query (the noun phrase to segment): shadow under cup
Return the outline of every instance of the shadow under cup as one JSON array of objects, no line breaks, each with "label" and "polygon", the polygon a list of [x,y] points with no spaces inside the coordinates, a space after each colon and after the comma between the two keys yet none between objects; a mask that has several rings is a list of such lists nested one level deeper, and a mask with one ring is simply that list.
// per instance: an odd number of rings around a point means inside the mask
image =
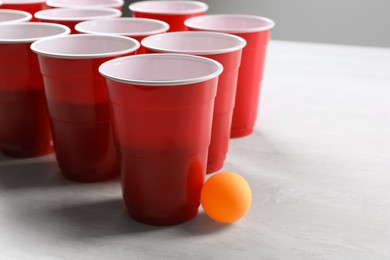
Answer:
[{"label": "shadow under cup", "polygon": [[102,65],[99,70],[107,79],[107,83],[112,109],[115,137],[121,156],[121,177],[124,200],[131,216],[138,221],[155,225],[166,225],[177,224],[188,220],[196,216],[200,202],[200,193],[203,185],[207,163],[208,147],[210,143],[212,118],[214,103],[217,87],[218,76],[222,71],[222,65],[212,60],[201,57],[178,54],[146,54],[112,60]]},{"label": "shadow under cup", "polygon": [[59,37],[36,42],[31,47],[38,55],[39,61],[45,84],[45,91],[53,133],[53,139],[58,163],[64,176],[72,180],[84,182],[100,181],[116,177],[119,173],[117,155],[112,132],[110,111],[108,97],[104,78],[98,73],[98,67],[103,63],[113,58],[128,55],[133,55],[139,46],[138,41],[126,37],[97,35],[69,35],[65,37]]},{"label": "shadow under cup", "polygon": [[44,92],[44,85],[41,73],[40,74],[37,55],[30,48],[31,43],[37,40],[57,35],[66,34],[70,32],[69,28],[61,25],[42,23],[14,23],[16,24],[0,25],[0,148],[2,153],[9,156],[24,158],[44,155],[53,152],[53,146],[49,120]]}]

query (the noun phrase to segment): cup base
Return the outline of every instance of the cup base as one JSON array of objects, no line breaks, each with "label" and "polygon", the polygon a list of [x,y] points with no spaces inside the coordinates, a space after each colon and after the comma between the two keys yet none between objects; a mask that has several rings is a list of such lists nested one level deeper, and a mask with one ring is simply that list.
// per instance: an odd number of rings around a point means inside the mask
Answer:
[{"label": "cup base", "polygon": [[207,165],[207,169],[206,173],[209,174],[211,174],[218,171],[218,170],[222,169],[224,165],[225,157],[223,159],[217,160],[211,161],[213,162],[208,161]]},{"label": "cup base", "polygon": [[169,217],[169,218],[165,217],[163,218],[146,216],[138,214],[132,211],[128,210],[128,212],[131,218],[138,222],[145,224],[156,226],[165,226],[181,224],[190,220],[197,216],[198,212],[198,208],[197,207],[195,211],[188,212],[185,214],[178,216]]},{"label": "cup base", "polygon": [[231,131],[230,138],[238,138],[247,136],[253,133],[254,129],[254,127],[243,127],[241,128],[232,128]]},{"label": "cup base", "polygon": [[24,149],[26,148],[15,149],[0,147],[0,150],[2,154],[8,157],[17,158],[29,158],[42,156],[50,154],[54,152],[54,147],[51,145],[44,146],[42,147],[36,148],[32,148]]},{"label": "cup base", "polygon": [[100,182],[112,179],[116,177],[118,177],[120,172],[118,167],[107,167],[96,169],[73,169],[65,168],[60,166],[62,175],[67,179],[76,182],[90,183],[93,182]]}]

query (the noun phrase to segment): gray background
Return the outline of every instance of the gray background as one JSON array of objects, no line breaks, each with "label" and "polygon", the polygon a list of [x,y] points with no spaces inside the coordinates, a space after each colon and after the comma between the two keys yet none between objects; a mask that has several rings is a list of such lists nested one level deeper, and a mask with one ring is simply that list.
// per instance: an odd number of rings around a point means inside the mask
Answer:
[{"label": "gray background", "polygon": [[[272,35],[272,39],[297,41],[329,43],[355,45],[390,47],[390,0],[203,0],[210,6],[208,14],[221,13],[237,13],[259,15],[273,19],[277,23]],[[124,9],[124,16],[130,16],[128,9],[129,3],[134,1],[127,0]]]}]

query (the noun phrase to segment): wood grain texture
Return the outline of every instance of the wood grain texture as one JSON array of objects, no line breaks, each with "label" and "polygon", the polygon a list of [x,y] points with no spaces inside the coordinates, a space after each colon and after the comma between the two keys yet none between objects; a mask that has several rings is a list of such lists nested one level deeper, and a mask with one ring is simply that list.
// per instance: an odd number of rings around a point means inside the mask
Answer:
[{"label": "wood grain texture", "polygon": [[235,171],[247,179],[253,190],[253,206],[246,217],[231,225],[222,225],[209,220],[202,211],[194,220],[181,225],[169,227],[155,227],[139,224],[129,218],[121,199],[119,180],[96,184],[78,184],[62,179],[52,155],[35,159],[19,160],[0,157],[0,259],[299,259],[390,259],[390,253],[390,72],[390,49],[356,47],[272,41],[269,48],[258,121],[254,134],[248,137],[232,140],[225,170]]}]

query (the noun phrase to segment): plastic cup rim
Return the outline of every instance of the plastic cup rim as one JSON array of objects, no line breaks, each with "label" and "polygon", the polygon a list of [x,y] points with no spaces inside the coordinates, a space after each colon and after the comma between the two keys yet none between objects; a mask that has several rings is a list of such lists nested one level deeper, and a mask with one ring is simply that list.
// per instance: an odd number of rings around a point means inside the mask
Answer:
[{"label": "plastic cup rim", "polygon": [[42,26],[51,27],[55,27],[64,29],[64,32],[58,34],[46,36],[32,38],[14,39],[1,39],[0,37],[0,44],[8,44],[27,43],[31,43],[44,39],[55,38],[61,36],[67,35],[71,32],[70,28],[64,25],[52,23],[40,22],[23,22],[21,23],[16,23],[0,25],[0,29],[1,27],[22,26],[35,27]]},{"label": "plastic cup rim", "polygon": [[[264,31],[272,29],[275,25],[274,21],[268,18],[260,16],[253,15],[237,14],[214,14],[212,15],[206,15],[197,17],[193,17],[188,19],[184,22],[185,26],[196,29],[200,30],[211,31],[215,31],[229,33],[247,33]],[[192,22],[197,19],[207,19],[208,17],[235,18],[246,18],[259,20],[267,22],[267,24],[263,26],[243,28],[236,28],[232,29],[228,28],[219,28],[204,26],[195,26],[190,22]]]},{"label": "plastic cup rim", "polygon": [[[47,57],[65,59],[87,59],[102,58],[111,57],[115,56],[122,55],[134,52],[140,47],[140,43],[136,40],[128,37],[116,35],[111,35],[89,34],[71,34],[67,35],[63,35],[48,39],[44,39],[34,42],[31,46],[32,51],[33,51],[39,55]],[[99,38],[103,37],[106,38],[114,38],[134,43],[134,46],[125,50],[108,52],[92,54],[63,54],[54,52],[50,52],[41,50],[36,46],[45,41],[49,41],[56,40],[63,38],[72,38]]]},{"label": "plastic cup rim", "polygon": [[[156,86],[165,87],[170,87],[186,85],[198,83],[207,81],[219,76],[223,71],[223,66],[218,62],[212,59],[206,58],[204,57],[185,54],[160,53],[158,54],[144,54],[132,56],[128,56],[114,59],[106,62],[99,66],[99,73],[106,78],[117,82],[134,85],[141,86],[158,87]],[[189,59],[201,61],[214,64],[216,66],[216,70],[209,74],[195,78],[175,80],[140,80],[124,78],[117,77],[113,76],[108,73],[104,72],[106,66],[110,66],[115,63],[130,59],[140,59],[158,57],[158,56],[163,57],[170,58],[174,58]]]},{"label": "plastic cup rim", "polygon": [[[209,7],[207,4],[199,1],[155,1],[151,0],[153,1],[141,1],[135,2],[129,5],[128,8],[133,12],[150,13],[154,14],[175,15],[181,15],[198,13],[207,11]],[[188,4],[188,3],[192,4],[197,7],[192,10],[185,10],[170,12],[159,11],[149,10],[142,8],[142,4],[146,4],[145,3],[184,3]]]},{"label": "plastic cup rim", "polygon": [[[15,20],[5,21],[0,22],[0,25],[10,24],[23,22],[27,22],[31,20],[32,19],[32,15],[30,13],[23,11],[19,10],[7,9],[0,9],[0,13],[11,13],[24,15],[25,17],[20,18]],[[1,6],[1,2],[0,0],[0,4]]]},{"label": "plastic cup rim", "polygon": [[97,7],[116,8],[121,7],[125,4],[124,0],[111,0],[117,3],[107,4],[88,5],[76,5],[68,4],[54,3],[57,1],[53,0],[47,0],[46,3],[48,6],[58,8],[88,8],[96,6]]},{"label": "plastic cup rim", "polygon": [[103,21],[103,19],[98,19],[83,21],[79,23],[75,26],[75,30],[82,33],[95,34],[113,35],[132,36],[145,36],[163,33],[169,30],[170,27],[168,23],[159,20],[146,18],[141,18],[123,17],[119,17],[117,18],[112,18],[106,21],[109,21],[107,22],[116,21],[138,21],[140,22],[145,21],[152,22],[157,24],[161,24],[162,28],[157,30],[142,32],[138,33],[134,32],[135,33],[107,32],[100,32],[79,28],[82,26],[86,24],[95,22],[99,21]]},{"label": "plastic cup rim", "polygon": [[[116,9],[110,8],[94,8],[90,7],[92,8],[56,8],[43,10],[39,11],[34,14],[34,17],[41,20],[50,21],[84,21],[89,20],[104,19],[108,19],[120,17],[122,14],[122,12]],[[105,15],[86,17],[65,17],[45,16],[46,13],[49,13],[57,11],[64,11],[62,10],[69,11],[104,11],[111,12],[111,14],[109,15]]]},{"label": "plastic cup rim", "polygon": [[[176,53],[182,53],[196,55],[209,55],[218,54],[229,53],[243,49],[247,44],[246,40],[238,36],[230,34],[218,32],[198,31],[187,31],[185,32],[169,32],[164,34],[156,35],[149,36],[141,41],[141,45],[148,49],[155,51],[161,52]],[[216,37],[224,38],[228,38],[237,40],[237,46],[212,50],[184,50],[176,49],[162,48],[154,47],[147,42],[153,39],[160,37],[168,37],[172,35],[194,35],[198,34],[199,35],[208,35]]]}]

